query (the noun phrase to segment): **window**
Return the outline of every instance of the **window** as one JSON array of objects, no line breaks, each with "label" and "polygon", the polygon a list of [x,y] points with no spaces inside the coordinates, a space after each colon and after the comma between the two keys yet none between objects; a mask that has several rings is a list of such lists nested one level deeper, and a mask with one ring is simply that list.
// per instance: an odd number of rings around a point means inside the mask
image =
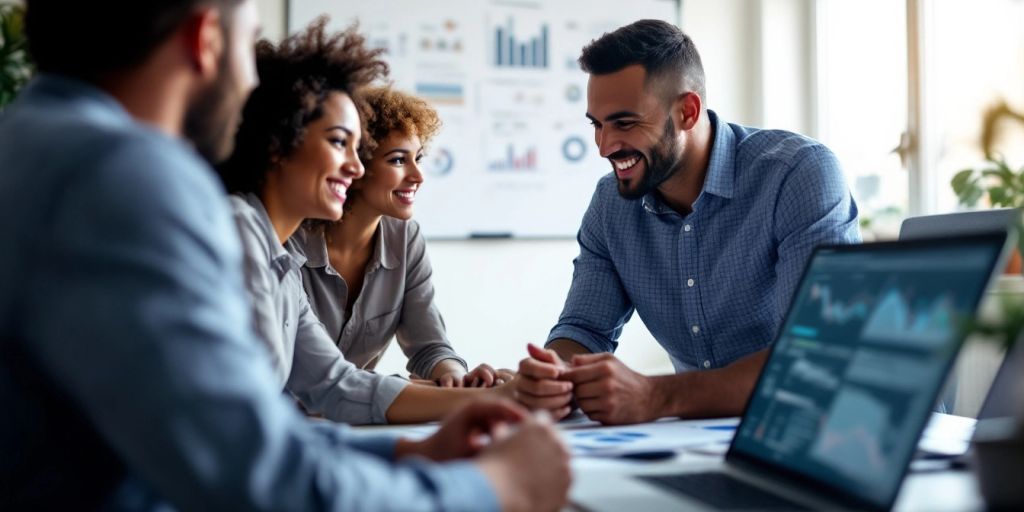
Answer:
[{"label": "window", "polygon": [[907,66],[906,9],[903,3],[890,0],[862,0],[855,2],[840,0],[820,0],[817,5],[817,72],[818,138],[835,152],[841,163],[861,212],[861,222],[875,232],[894,234],[900,221],[908,212],[908,176],[896,148],[907,125]]},{"label": "window", "polygon": [[[816,0],[816,24],[817,136],[839,156],[869,233],[884,238],[894,238],[901,220],[908,215],[943,213],[961,209],[949,183],[955,172],[984,165],[981,137],[984,113],[1004,101],[1010,110],[1024,115],[1024,30],[1024,0],[868,0]],[[1010,121],[1003,115],[993,147],[1014,169],[1024,165],[1024,123]]]},{"label": "window", "polygon": [[[959,207],[950,185],[951,176],[965,168],[977,168],[985,164],[981,140],[984,113],[1004,101],[1011,110],[1024,113],[1024,30],[1024,2],[1017,0],[924,0],[922,4],[922,43],[924,95],[922,104],[924,125],[922,134],[926,149],[922,168],[934,176],[935,190],[931,191],[932,203],[924,202],[933,212],[950,212]],[[1020,168],[1024,163],[1024,124],[1008,121],[1005,115],[998,124],[1000,134],[991,148],[1005,157],[1012,168]]]}]

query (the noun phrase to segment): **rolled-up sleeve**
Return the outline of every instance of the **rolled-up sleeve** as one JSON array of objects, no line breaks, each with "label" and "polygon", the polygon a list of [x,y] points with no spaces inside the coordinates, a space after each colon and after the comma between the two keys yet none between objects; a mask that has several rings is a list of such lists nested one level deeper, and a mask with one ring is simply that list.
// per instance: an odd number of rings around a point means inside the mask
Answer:
[{"label": "rolled-up sleeve", "polygon": [[333,420],[353,424],[386,424],[386,412],[396,398],[409,382],[403,379],[360,369],[347,360],[331,339],[311,308],[305,295],[300,289],[298,300],[300,309],[297,333],[291,372],[286,387],[314,412],[318,412]]},{"label": "rolled-up sleeve", "polygon": [[467,367],[466,361],[459,357],[448,341],[443,319],[434,301],[434,288],[431,280],[432,270],[426,251],[426,244],[417,223],[411,221],[407,224],[406,273],[406,287],[402,301],[401,317],[396,332],[396,338],[405,355],[409,358],[407,368],[410,373],[426,378],[431,374],[435,366],[442,360],[451,359]]},{"label": "rolled-up sleeve", "polygon": [[567,338],[580,344],[592,352],[614,352],[623,327],[631,316],[634,310],[609,254],[604,237],[601,202],[602,188],[608,186],[607,180],[601,180],[586,212],[577,236],[580,252],[573,262],[574,268],[571,286],[558,322],[548,334],[548,343],[559,338]]}]

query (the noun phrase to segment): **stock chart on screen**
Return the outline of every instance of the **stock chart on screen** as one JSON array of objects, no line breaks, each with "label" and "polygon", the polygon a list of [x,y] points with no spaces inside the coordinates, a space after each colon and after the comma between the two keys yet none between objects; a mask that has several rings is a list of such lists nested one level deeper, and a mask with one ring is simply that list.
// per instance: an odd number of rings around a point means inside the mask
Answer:
[{"label": "stock chart on screen", "polygon": [[965,321],[973,314],[982,289],[987,284],[999,247],[974,246],[899,250],[819,252],[807,270],[756,391],[759,400],[753,400],[736,439],[736,448],[792,467],[794,471],[823,476],[840,487],[860,492],[887,493],[886,483],[899,481],[892,473],[903,470],[900,461],[914,449],[919,421],[933,405],[931,401],[960,342]]}]

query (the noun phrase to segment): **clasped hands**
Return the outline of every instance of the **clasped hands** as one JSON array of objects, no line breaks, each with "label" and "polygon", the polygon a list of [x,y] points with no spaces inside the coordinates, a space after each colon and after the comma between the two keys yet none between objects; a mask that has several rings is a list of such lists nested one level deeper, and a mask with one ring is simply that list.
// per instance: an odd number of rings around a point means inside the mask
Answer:
[{"label": "clasped hands", "polygon": [[517,401],[532,409],[548,410],[555,420],[562,419],[572,411],[574,399],[576,405],[592,419],[603,424],[626,424],[648,422],[661,417],[657,404],[656,390],[651,379],[630,369],[612,354],[606,353],[574,355],[568,363],[561,360],[557,353],[529,344],[528,349],[530,356],[520,362],[518,375],[514,381]]}]

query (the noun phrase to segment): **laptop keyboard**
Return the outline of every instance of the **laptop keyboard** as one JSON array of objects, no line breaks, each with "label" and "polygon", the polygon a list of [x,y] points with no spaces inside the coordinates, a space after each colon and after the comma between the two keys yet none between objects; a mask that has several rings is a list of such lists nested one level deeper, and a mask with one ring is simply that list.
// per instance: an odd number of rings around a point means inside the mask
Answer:
[{"label": "laptop keyboard", "polygon": [[806,507],[779,496],[760,489],[743,481],[720,472],[706,472],[702,473],[688,473],[673,475],[644,475],[637,478],[671,490],[679,492],[704,502],[715,508],[726,510],[811,510]]}]

